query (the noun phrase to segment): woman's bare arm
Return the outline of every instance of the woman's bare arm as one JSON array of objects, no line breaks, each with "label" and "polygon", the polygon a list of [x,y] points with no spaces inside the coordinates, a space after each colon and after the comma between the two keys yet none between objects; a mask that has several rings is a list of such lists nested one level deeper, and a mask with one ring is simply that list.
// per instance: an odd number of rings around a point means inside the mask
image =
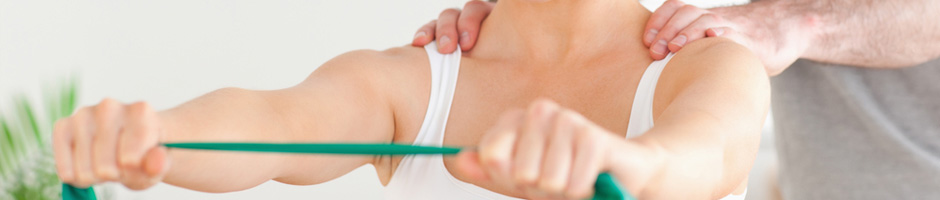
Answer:
[{"label": "woman's bare arm", "polygon": [[[664,199],[698,199],[702,197],[720,198],[730,193],[745,179],[756,156],[762,124],[769,108],[770,94],[768,79],[759,61],[745,48],[725,39],[709,38],[689,45],[675,56],[664,70],[657,86],[654,107],[655,126],[645,134],[631,140],[647,147],[652,156],[631,156],[646,159],[639,162],[648,164],[643,168],[632,168],[614,174],[626,176],[647,175],[646,180],[638,182],[631,190],[640,191],[641,198]],[[621,158],[633,159],[630,156],[617,156]],[[628,163],[621,166],[636,166]]]},{"label": "woman's bare arm", "polygon": [[88,107],[57,125],[56,138],[57,164],[65,182],[81,185],[117,180],[134,189],[142,189],[161,181],[191,189],[210,192],[225,192],[246,189],[272,179],[291,184],[316,184],[338,177],[360,166],[375,161],[373,156],[283,155],[256,153],[183,150],[166,150],[157,144],[167,142],[366,142],[387,143],[392,141],[395,129],[393,113],[384,86],[389,80],[386,65],[377,65],[390,57],[374,51],[358,51],[339,56],[326,63],[300,84],[286,89],[263,91],[229,88],[217,90],[172,109],[155,113],[143,102],[126,106],[107,99],[97,106]]}]

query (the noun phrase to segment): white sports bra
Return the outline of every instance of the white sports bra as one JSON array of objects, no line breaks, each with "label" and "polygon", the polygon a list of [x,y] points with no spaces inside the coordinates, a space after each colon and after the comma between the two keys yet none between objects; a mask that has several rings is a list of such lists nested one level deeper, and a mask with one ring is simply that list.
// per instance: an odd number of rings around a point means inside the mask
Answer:
[{"label": "white sports bra", "polygon": [[[413,200],[437,200],[441,199],[456,200],[472,199],[513,200],[519,199],[500,194],[459,180],[447,171],[441,155],[409,155],[403,157],[397,168],[386,187],[386,198],[392,200],[404,199]],[[448,118],[456,86],[460,64],[461,54],[459,50],[447,55],[438,53],[436,43],[432,42],[424,47],[429,57],[431,71],[431,91],[425,118],[413,145],[442,146]],[[665,59],[651,63],[642,76],[636,92],[628,126],[627,137],[635,137],[641,135],[653,126],[652,105],[656,84],[662,71],[674,54],[669,54]],[[744,194],[727,196],[722,200],[744,199]]]}]

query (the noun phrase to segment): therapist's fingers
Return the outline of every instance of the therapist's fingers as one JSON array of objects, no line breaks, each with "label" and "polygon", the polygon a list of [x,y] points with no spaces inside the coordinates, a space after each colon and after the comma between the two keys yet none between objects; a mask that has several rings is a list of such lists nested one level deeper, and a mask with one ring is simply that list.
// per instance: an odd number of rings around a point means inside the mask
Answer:
[{"label": "therapist's fingers", "polygon": [[737,29],[725,26],[727,27],[713,27],[706,29],[705,33],[707,37],[725,37],[734,41],[742,45],[749,45],[748,41]]},{"label": "therapist's fingers", "polygon": [[460,14],[457,24],[457,31],[459,34],[459,43],[462,51],[468,51],[474,46],[480,31],[480,28],[484,19],[489,15],[495,3],[480,1],[470,1],[465,4],[463,11]]},{"label": "therapist's fingers", "polygon": [[644,30],[644,44],[648,47],[650,47],[656,36],[659,32],[673,16],[679,8],[680,8],[686,4],[681,1],[677,0],[670,0],[663,3],[650,17]]},{"label": "therapist's fingers", "polygon": [[650,48],[650,52],[652,57],[657,60],[664,59],[669,52],[668,46],[670,40],[671,42],[680,31],[687,27],[704,14],[709,12],[708,11],[691,5],[685,5],[678,9],[674,16],[660,29]]},{"label": "therapist's fingers", "polygon": [[435,36],[439,53],[446,54],[452,53],[456,50],[458,37],[456,25],[457,24],[457,20],[460,15],[460,11],[456,9],[451,8],[443,11],[440,15],[437,22],[436,32]]},{"label": "therapist's fingers", "polygon": [[422,26],[416,33],[413,40],[412,45],[418,47],[422,47],[428,44],[432,41],[434,40],[435,33],[437,22],[437,20],[433,20],[428,23]]},{"label": "therapist's fingers", "polygon": [[716,14],[712,13],[705,13],[689,25],[683,29],[679,33],[676,37],[670,40],[668,48],[671,52],[678,52],[682,47],[691,42],[702,38],[706,37],[706,31],[713,27],[722,27],[730,25],[721,17]]}]

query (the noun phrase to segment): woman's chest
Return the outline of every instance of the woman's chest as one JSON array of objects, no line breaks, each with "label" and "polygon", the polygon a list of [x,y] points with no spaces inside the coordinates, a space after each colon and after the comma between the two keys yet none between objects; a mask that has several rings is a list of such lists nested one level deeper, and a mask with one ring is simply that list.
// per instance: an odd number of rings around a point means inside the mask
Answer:
[{"label": "woman's chest", "polygon": [[[434,133],[443,135],[443,145],[448,146],[473,147],[477,145],[484,134],[495,124],[497,119],[505,112],[512,109],[525,109],[537,98],[546,98],[556,102],[563,107],[577,112],[593,122],[616,134],[625,136],[629,120],[638,78],[627,74],[620,76],[612,76],[608,74],[597,75],[590,78],[575,74],[567,77],[560,77],[549,80],[523,80],[498,77],[478,77],[471,73],[460,77],[449,112],[444,133]],[[454,159],[445,157],[443,161],[446,171],[458,179],[469,183],[470,179],[462,177],[459,173],[455,173],[457,168]],[[512,195],[517,191],[485,184],[470,182],[476,185],[495,192]]]}]

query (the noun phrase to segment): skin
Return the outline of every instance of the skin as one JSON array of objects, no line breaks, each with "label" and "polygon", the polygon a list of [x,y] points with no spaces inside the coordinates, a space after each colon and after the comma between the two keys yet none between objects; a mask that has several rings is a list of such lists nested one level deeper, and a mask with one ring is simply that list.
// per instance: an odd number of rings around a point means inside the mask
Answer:
[{"label": "skin", "polygon": [[[636,87],[643,72],[653,60],[643,55],[647,50],[642,42],[643,24],[651,14],[634,1],[558,1],[536,2],[511,0],[499,2],[481,29],[475,49],[462,55],[461,70],[443,145],[477,148],[443,160],[447,170],[457,178],[509,196],[539,199],[579,199],[590,195],[595,176],[602,171],[609,171],[635,196],[658,199],[714,199],[742,189],[756,154],[762,123],[769,106],[769,85],[759,60],[745,48],[727,39],[712,38],[689,44],[669,62],[659,80],[653,104],[656,126],[641,136],[624,139]],[[324,64],[298,85],[280,90],[260,91],[231,88],[218,90],[166,111],[153,111],[145,102],[126,105],[107,99],[57,123],[54,139],[58,171],[64,182],[81,186],[117,180],[132,189],[144,189],[160,181],[194,190],[223,193],[250,188],[269,180],[301,185],[327,182],[367,163],[375,166],[382,184],[387,184],[402,157],[359,156],[294,155],[168,150],[156,145],[163,142],[202,141],[413,143],[422,123],[430,94],[430,72],[424,48],[400,47],[382,51],[354,51],[339,56]],[[610,40],[593,40],[625,33],[632,35]]]},{"label": "skin", "polygon": [[[650,18],[644,31],[644,43],[649,49],[650,57],[660,60],[669,52],[677,52],[692,41],[708,37],[725,37],[747,47],[758,55],[770,75],[779,74],[797,59],[802,58],[822,62],[870,68],[896,68],[912,66],[940,57],[940,32],[940,14],[935,8],[940,7],[940,2],[929,0],[897,1],[871,0],[858,1],[848,0],[763,0],[744,5],[703,9],[688,5],[676,0],[668,0]],[[419,32],[430,32],[439,35],[453,35],[457,32],[467,32],[470,37],[478,30],[478,25],[490,10],[479,8],[490,4],[475,1],[467,4],[463,12],[446,11],[442,13],[440,20],[421,28]],[[416,37],[413,44],[421,46],[433,38]],[[461,48],[466,51],[472,48],[473,43],[460,39]],[[456,26],[447,20],[451,14],[461,15]],[[441,48],[441,53],[449,53],[453,49]]]}]

